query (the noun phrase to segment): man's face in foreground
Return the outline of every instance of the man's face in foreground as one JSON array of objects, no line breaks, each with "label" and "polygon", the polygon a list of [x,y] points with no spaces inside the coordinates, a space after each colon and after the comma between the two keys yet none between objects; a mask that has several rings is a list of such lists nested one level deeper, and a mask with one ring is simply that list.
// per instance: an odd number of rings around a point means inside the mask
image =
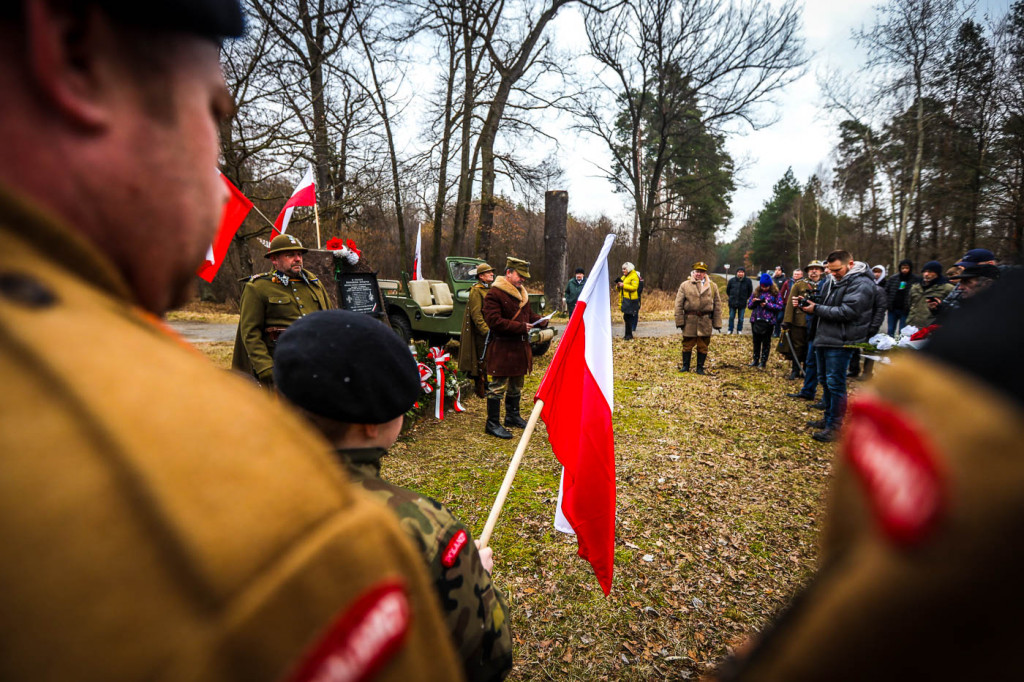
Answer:
[{"label": "man's face in foreground", "polygon": [[[121,205],[118,223],[123,245],[120,253],[111,254],[121,269],[128,268],[128,278],[144,306],[157,313],[185,303],[192,294],[196,267],[202,263],[216,231],[227,193],[217,171],[219,148],[218,122],[229,115],[232,105],[220,69],[218,48],[212,41],[183,35],[154,45],[153,49],[171,49],[164,66],[147,84],[136,74],[126,73],[123,82],[124,97],[117,113],[116,136],[125,149],[119,160],[130,201]],[[163,96],[154,96],[153,88],[163,88]]]}]

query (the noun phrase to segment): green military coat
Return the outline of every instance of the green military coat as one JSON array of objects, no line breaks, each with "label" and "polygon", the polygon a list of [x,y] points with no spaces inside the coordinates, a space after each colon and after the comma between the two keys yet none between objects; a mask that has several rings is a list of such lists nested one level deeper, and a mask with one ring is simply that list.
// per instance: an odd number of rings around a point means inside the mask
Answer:
[{"label": "green military coat", "polygon": [[465,313],[460,341],[459,358],[459,370],[474,375],[479,374],[479,365],[489,327],[483,317],[482,310],[483,301],[487,291],[487,286],[477,282],[470,290]]},{"label": "green military coat", "polygon": [[317,277],[307,270],[301,270],[306,279],[295,277],[287,278],[287,285],[279,273],[271,271],[252,276],[243,289],[240,305],[239,324],[232,363],[233,369],[259,376],[273,368],[273,351],[275,342],[267,333],[268,328],[285,328],[304,315],[330,307],[327,291]]},{"label": "green military coat", "polygon": [[512,640],[505,596],[492,584],[490,575],[483,567],[476,547],[469,532],[447,508],[431,498],[387,482],[380,478],[380,460],[388,452],[379,448],[337,450],[354,484],[369,492],[397,515],[400,525],[422,554],[432,581],[437,589],[442,612],[469,681],[500,680],[512,669]]}]

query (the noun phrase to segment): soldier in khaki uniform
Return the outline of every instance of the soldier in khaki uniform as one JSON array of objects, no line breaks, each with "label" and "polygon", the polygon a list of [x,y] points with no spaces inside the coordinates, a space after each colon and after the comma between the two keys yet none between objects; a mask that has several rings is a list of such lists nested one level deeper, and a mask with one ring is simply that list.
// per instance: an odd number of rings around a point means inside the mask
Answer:
[{"label": "soldier in khaki uniform", "polygon": [[721,299],[718,287],[708,276],[705,262],[696,262],[692,267],[690,277],[682,282],[677,292],[674,310],[675,323],[682,333],[682,364],[679,368],[679,372],[689,372],[693,349],[697,349],[697,359],[696,374],[705,374],[705,364],[713,330],[721,330]]},{"label": "soldier in khaki uniform", "polygon": [[721,679],[796,682],[807,680],[1008,680],[1021,678],[1021,664],[1016,652],[1024,632],[1020,613],[1024,605],[1024,591],[1020,590],[1021,530],[1024,525],[1024,357],[1024,316],[1006,314],[1018,307],[1024,274],[1016,274],[967,303],[934,334],[921,352],[901,354],[892,365],[877,368],[873,382],[851,403],[843,440],[838,450],[817,575],[743,657],[720,670]]},{"label": "soldier in khaki uniform", "polygon": [[484,298],[490,285],[494,281],[495,275],[493,267],[486,263],[479,263],[476,270],[477,283],[472,286],[469,293],[460,340],[459,357],[459,370],[465,372],[474,379],[476,395],[482,399],[486,394],[486,373],[483,367],[482,357],[489,328],[483,317],[482,308]]},{"label": "soldier in khaki uniform", "polygon": [[282,234],[273,239],[265,256],[273,264],[273,270],[250,277],[242,292],[238,327],[232,364],[233,369],[254,375],[262,386],[272,388],[273,353],[277,338],[294,321],[312,312],[329,309],[330,305],[326,289],[315,275],[302,267],[302,254],[308,251],[294,235]]},{"label": "soldier in khaki uniform", "polygon": [[338,310],[312,314],[291,326],[279,339],[275,365],[275,382],[282,396],[301,409],[336,448],[336,455],[357,485],[390,508],[423,556],[469,681],[502,680],[512,667],[512,643],[507,605],[501,592],[492,584],[490,573],[493,554],[489,547],[479,552],[467,529],[447,508],[431,498],[387,482],[380,477],[381,463],[400,432],[405,414],[422,392],[416,366],[406,347],[392,331],[367,316]]},{"label": "soldier in khaki uniform", "polygon": [[0,128],[7,142],[0,147],[0,393],[0,547],[0,680],[78,680],[305,681],[342,669],[353,679],[458,679],[461,675],[427,580],[408,541],[390,516],[356,494],[321,439],[287,409],[214,366],[166,329],[156,316],[189,297],[195,271],[215,232],[225,193],[216,172],[218,118],[231,110],[213,37],[240,33],[243,19],[236,1],[217,0],[139,3],[22,1],[0,8]]}]

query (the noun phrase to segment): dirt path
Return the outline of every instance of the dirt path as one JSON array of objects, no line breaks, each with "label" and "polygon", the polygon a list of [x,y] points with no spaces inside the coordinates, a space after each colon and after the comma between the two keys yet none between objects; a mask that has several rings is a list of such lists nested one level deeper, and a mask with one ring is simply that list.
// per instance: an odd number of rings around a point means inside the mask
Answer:
[{"label": "dirt path", "polygon": [[[232,324],[198,322],[176,320],[167,323],[186,340],[194,343],[207,342],[233,342],[235,337],[236,325]],[[671,336],[679,333],[671,320],[655,321],[645,321],[641,320],[634,335],[644,338],[653,338]],[[620,323],[613,325],[613,336],[619,338],[623,337],[623,327]],[[566,326],[565,322],[556,322],[552,325],[558,329],[561,335]],[[742,333],[749,335],[749,329]]]}]

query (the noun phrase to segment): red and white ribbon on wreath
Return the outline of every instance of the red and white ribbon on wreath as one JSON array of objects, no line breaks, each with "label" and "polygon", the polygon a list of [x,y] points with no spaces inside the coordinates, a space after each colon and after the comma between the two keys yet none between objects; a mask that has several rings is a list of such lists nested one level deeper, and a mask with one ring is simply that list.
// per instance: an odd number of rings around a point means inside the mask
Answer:
[{"label": "red and white ribbon on wreath", "polygon": [[424,363],[417,363],[422,391],[427,394],[433,391],[433,387],[429,384],[428,380],[434,372]]},{"label": "red and white ribbon on wreath", "polygon": [[[446,380],[445,368],[445,364],[450,358],[450,354],[446,352],[440,347],[431,347],[428,352],[428,357],[434,361],[436,370],[437,388],[437,397],[435,403],[435,407],[434,416],[439,420],[444,420],[444,404]],[[461,405],[460,396],[460,388],[456,381],[453,408],[456,412],[462,412],[466,409]]]}]

